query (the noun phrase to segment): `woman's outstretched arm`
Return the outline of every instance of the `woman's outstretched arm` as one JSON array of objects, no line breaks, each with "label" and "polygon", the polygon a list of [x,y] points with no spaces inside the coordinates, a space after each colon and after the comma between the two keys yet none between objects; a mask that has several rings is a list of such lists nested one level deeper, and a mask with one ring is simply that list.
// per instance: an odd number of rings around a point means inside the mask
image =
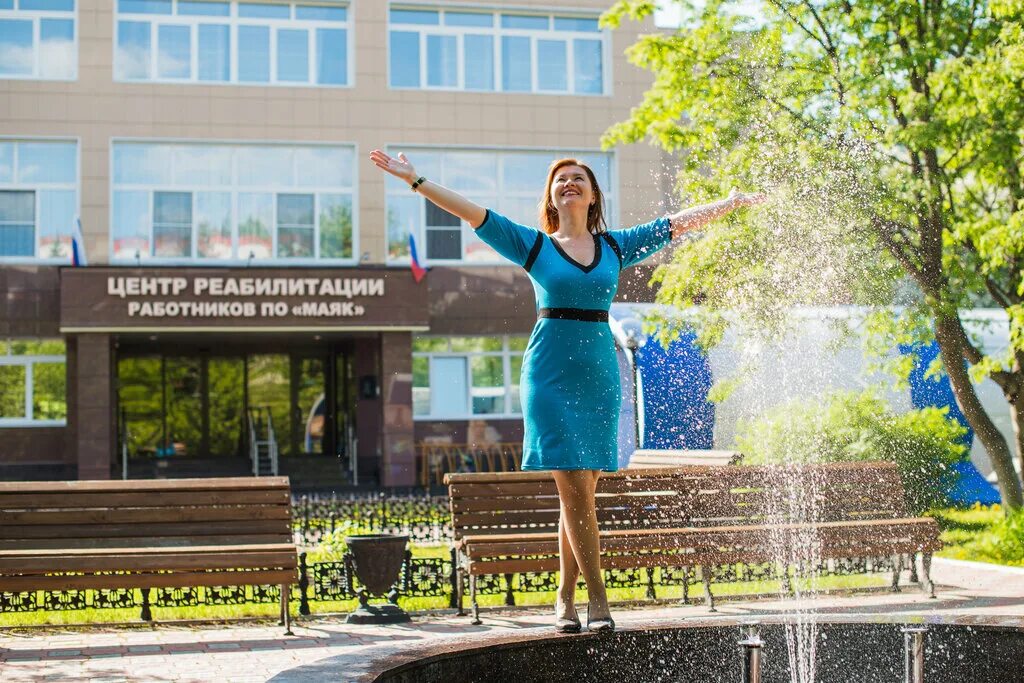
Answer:
[{"label": "woman's outstretched arm", "polygon": [[767,198],[763,193],[740,193],[734,189],[726,199],[703,205],[687,208],[669,216],[671,223],[671,234],[674,239],[687,232],[698,230],[708,223],[729,213],[738,208],[761,203]]},{"label": "woman's outstretched arm", "polygon": [[[432,181],[428,180],[419,185],[415,191],[425,197],[437,206],[467,222],[475,229],[483,223],[486,217],[486,210],[482,207],[458,193]],[[399,153],[397,157],[392,157],[380,150],[373,150],[370,154],[370,158],[378,167],[411,185],[419,176],[403,153]]]}]

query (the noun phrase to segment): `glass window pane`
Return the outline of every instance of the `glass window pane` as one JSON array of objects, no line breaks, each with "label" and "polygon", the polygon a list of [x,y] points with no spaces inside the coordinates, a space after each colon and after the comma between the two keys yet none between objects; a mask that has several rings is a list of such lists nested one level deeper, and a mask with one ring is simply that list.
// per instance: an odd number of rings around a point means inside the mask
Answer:
[{"label": "glass window pane", "polygon": [[75,143],[40,142],[36,143],[23,142],[18,144],[18,182],[75,183],[77,171],[77,147]]},{"label": "glass window pane", "polygon": [[201,24],[198,28],[198,80],[203,81],[215,81],[224,82],[230,80],[230,29],[229,25],[209,24]]},{"label": "glass window pane", "polygon": [[77,210],[75,190],[40,190],[39,195],[39,219],[38,223],[39,239],[37,256],[41,258],[69,258],[71,253],[71,236]]},{"label": "glass window pane", "polygon": [[32,389],[33,419],[38,420],[66,420],[66,367],[64,363],[33,363],[33,385]]},{"label": "glass window pane", "polygon": [[330,194],[320,194],[319,199],[319,214],[320,258],[351,258],[353,254],[352,203],[351,195]]},{"label": "glass window pane", "polygon": [[73,78],[76,72],[77,60],[74,43],[74,21],[69,19],[41,19],[40,24],[40,76],[47,78]]},{"label": "glass window pane", "polygon": [[192,193],[184,192],[154,192],[153,242],[153,255],[157,257],[191,257],[192,227]]},{"label": "glass window pane", "polygon": [[599,94],[603,92],[602,47],[601,40],[574,40],[575,91],[579,93],[590,93]]},{"label": "glass window pane", "polygon": [[198,192],[195,196],[195,220],[197,237],[196,244],[196,255],[201,258],[230,259],[232,254],[231,215],[231,194],[226,192]]},{"label": "glass window pane", "polygon": [[437,11],[431,11],[400,9],[390,9],[390,23],[434,25],[439,24],[439,15]]},{"label": "glass window pane", "polygon": [[536,192],[538,197],[542,192],[547,173],[547,169],[553,160],[552,155],[543,153],[515,153],[503,155],[501,160],[503,177],[502,184],[502,191],[531,192]]},{"label": "glass window pane", "polygon": [[269,82],[270,76],[270,52],[269,41],[270,37],[269,28],[265,26],[238,26],[238,79],[242,82]]},{"label": "glass window pane", "polygon": [[466,359],[461,357],[432,357],[430,364],[429,386],[433,389],[430,394],[430,414],[434,416],[463,416],[468,413],[467,394]]},{"label": "glass window pane", "polygon": [[328,21],[344,22],[347,21],[347,7],[312,6],[300,5],[296,7],[296,18],[303,20]]},{"label": "glass window pane", "polygon": [[505,407],[505,396],[503,370],[503,360],[501,356],[477,356],[470,359],[472,383],[471,393],[473,414],[497,414],[504,413]]},{"label": "glass window pane", "polygon": [[554,19],[554,26],[555,30],[566,31],[576,31],[599,32],[600,28],[597,18],[567,17],[556,17]]},{"label": "glass window pane", "polygon": [[26,368],[20,365],[10,366],[0,364],[0,418],[24,418],[27,417],[25,399]]},{"label": "glass window pane", "polygon": [[425,201],[426,211],[426,225],[432,227],[452,227],[461,225],[461,220],[455,215],[437,206],[433,202]]},{"label": "glass window pane", "polygon": [[20,0],[19,5],[19,9],[26,10],[51,11],[63,11],[67,12],[74,11],[74,0]]},{"label": "glass window pane", "polygon": [[173,148],[169,145],[145,144],[122,144],[114,144],[114,180],[116,184],[169,185],[173,182],[171,175]]},{"label": "glass window pane", "polygon": [[23,256],[30,257],[35,254],[35,193],[31,191],[0,191],[0,256]]},{"label": "glass window pane", "polygon": [[429,35],[427,39],[427,85],[441,87],[455,87],[457,83],[457,42],[455,36],[445,36]]},{"label": "glass window pane", "polygon": [[493,37],[488,35],[465,35],[464,40],[464,80],[465,88],[471,90],[494,90],[494,52]]},{"label": "glass window pane", "polygon": [[460,192],[495,192],[497,188],[497,157],[494,153],[486,152],[452,152],[445,155],[443,183],[448,186]]},{"label": "glass window pane", "polygon": [[290,6],[286,4],[254,3],[238,3],[238,16],[243,17],[290,19]]},{"label": "glass window pane", "polygon": [[316,35],[317,47],[317,82],[322,84],[341,85],[347,84],[347,29],[317,29]]},{"label": "glass window pane", "polygon": [[502,337],[467,336],[465,337],[451,337],[451,351],[463,351],[467,352],[474,351],[482,352],[487,351],[502,351]]},{"label": "glass window pane", "polygon": [[50,339],[36,340],[15,340],[11,342],[11,355],[31,356],[64,355],[66,351],[66,347],[63,340]]},{"label": "glass window pane", "polygon": [[524,336],[513,336],[508,338],[508,348],[512,351],[517,351],[522,352],[526,350],[529,338]]},{"label": "glass window pane", "polygon": [[294,149],[298,179],[298,185],[306,187],[341,188],[350,188],[353,182],[352,175],[354,161],[352,150],[347,148],[321,147],[303,147]]},{"label": "glass window pane", "polygon": [[394,87],[419,87],[420,79],[419,32],[390,31],[390,84]]},{"label": "glass window pane", "polygon": [[13,161],[14,157],[14,143],[0,141],[0,182],[12,182],[14,175]]},{"label": "glass window pane", "polygon": [[239,193],[238,198],[238,257],[244,259],[253,258],[258,259],[269,258],[272,254],[272,244],[271,227],[273,223],[274,203],[274,195],[269,193]]},{"label": "glass window pane", "polygon": [[539,40],[537,44],[538,62],[538,89],[544,91],[566,91],[568,87],[566,42],[559,40]]},{"label": "glass window pane", "polygon": [[415,234],[418,239],[418,255],[422,262],[425,255],[424,246],[420,240],[421,200],[417,197],[389,197],[387,201],[387,236],[388,260],[393,261],[410,258],[409,234]]},{"label": "glass window pane", "polygon": [[300,82],[307,82],[309,78],[308,68],[309,62],[309,32],[305,30],[279,29],[277,33],[277,79],[281,81]]},{"label": "glass window pane", "polygon": [[493,15],[488,13],[447,11],[445,14],[445,25],[462,26],[489,27],[493,26]]},{"label": "glass window pane", "polygon": [[429,364],[431,360],[427,357],[415,357],[412,359],[413,379],[413,407],[414,415],[430,415]]},{"label": "glass window pane", "polygon": [[413,352],[424,352],[439,351],[441,352],[448,351],[448,338],[439,336],[430,336],[414,335],[412,345]]},{"label": "glass window pane", "polygon": [[119,21],[118,26],[118,35],[116,63],[118,77],[124,79],[147,79],[150,75],[150,44],[151,24],[146,22]]},{"label": "glass window pane", "polygon": [[238,181],[240,185],[258,186],[271,188],[276,187],[289,187],[294,185],[293,170],[293,158],[294,152],[291,148],[272,146],[248,146],[238,146],[237,155]]},{"label": "glass window pane", "polygon": [[277,219],[279,225],[299,225],[312,228],[314,217],[314,196],[309,194],[280,194],[278,198],[278,208]]},{"label": "glass window pane", "polygon": [[14,0],[0,0],[0,9],[8,9],[13,10],[14,6]]},{"label": "glass window pane", "polygon": [[510,359],[510,377],[509,412],[513,414],[521,414],[522,410],[520,390],[520,383],[522,367],[522,356],[514,355]]},{"label": "glass window pane", "polygon": [[33,71],[34,56],[33,43],[33,21],[2,19],[0,23],[0,74],[7,75],[31,75]]},{"label": "glass window pane", "polygon": [[426,258],[434,260],[456,260],[462,258],[462,250],[461,229],[441,229],[429,227],[425,230],[426,242]]},{"label": "glass window pane", "polygon": [[141,191],[115,191],[113,198],[112,221],[112,257],[118,259],[132,259],[146,257],[149,253],[149,193]]},{"label": "glass window pane", "polygon": [[608,194],[612,191],[610,179],[609,156],[602,154],[596,154],[592,153],[575,153],[571,155],[588,165],[594,173],[600,187],[604,193]]},{"label": "glass window pane", "polygon": [[123,13],[162,14],[171,14],[172,10],[172,4],[171,0],[118,0],[118,12]]},{"label": "glass window pane", "polygon": [[190,63],[191,55],[191,30],[190,26],[170,25],[160,25],[158,31],[157,75],[161,78],[189,78],[191,69]]},{"label": "glass window pane", "polygon": [[[512,220],[523,225],[534,226],[538,225],[538,199],[531,197],[520,197],[500,196],[498,211]],[[537,188],[538,196],[543,188],[543,176]]]},{"label": "glass window pane", "polygon": [[549,18],[545,16],[512,14],[502,14],[501,19],[501,24],[502,28],[545,30],[549,30]]},{"label": "glass window pane", "polygon": [[532,86],[530,40],[526,37],[517,37],[503,36],[502,41],[502,86],[505,91],[530,91]]},{"label": "glass window pane", "polygon": [[226,2],[215,2],[200,0],[179,0],[178,5],[178,14],[183,15],[216,16],[230,16],[230,4]]}]

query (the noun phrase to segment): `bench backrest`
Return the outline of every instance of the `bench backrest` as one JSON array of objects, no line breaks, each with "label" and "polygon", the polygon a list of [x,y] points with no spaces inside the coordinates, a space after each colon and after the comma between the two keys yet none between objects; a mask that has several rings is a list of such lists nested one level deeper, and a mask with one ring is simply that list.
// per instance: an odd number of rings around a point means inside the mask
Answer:
[{"label": "bench backrest", "polygon": [[[833,521],[907,517],[903,487],[896,466],[888,461],[790,466],[688,466],[673,468],[629,469],[602,475],[599,481],[596,502],[599,526],[603,529],[696,527],[741,525],[760,522]],[[557,490],[550,472],[447,474],[454,536],[520,533],[549,533],[557,528],[559,509]]]},{"label": "bench backrest", "polygon": [[287,477],[250,477],[118,481],[0,482],[0,549],[39,549],[137,547],[174,547],[204,545],[287,543],[292,541],[289,481]]}]

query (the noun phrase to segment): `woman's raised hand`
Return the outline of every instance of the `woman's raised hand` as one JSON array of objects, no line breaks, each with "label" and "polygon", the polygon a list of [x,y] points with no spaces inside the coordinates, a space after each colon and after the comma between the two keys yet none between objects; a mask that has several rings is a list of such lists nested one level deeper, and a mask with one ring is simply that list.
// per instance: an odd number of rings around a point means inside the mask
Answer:
[{"label": "woman's raised hand", "polygon": [[734,205],[743,207],[750,206],[762,203],[767,200],[767,195],[761,192],[747,193],[740,192],[734,187],[727,198],[736,204]]},{"label": "woman's raised hand", "polygon": [[413,166],[408,160],[403,153],[399,153],[397,157],[392,157],[381,150],[377,149],[370,152],[370,159],[381,169],[411,184],[418,177]]}]

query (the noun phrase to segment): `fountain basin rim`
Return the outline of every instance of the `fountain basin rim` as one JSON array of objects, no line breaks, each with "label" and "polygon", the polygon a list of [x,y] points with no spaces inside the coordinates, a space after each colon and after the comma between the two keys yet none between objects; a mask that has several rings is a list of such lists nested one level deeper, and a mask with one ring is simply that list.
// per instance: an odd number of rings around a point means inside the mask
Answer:
[{"label": "fountain basin rim", "polygon": [[[534,644],[541,645],[552,643],[564,638],[587,639],[597,642],[615,635],[602,633],[556,634],[548,625],[514,631],[473,637],[468,646],[457,642],[429,643],[379,658],[361,675],[354,679],[354,683],[376,683],[405,670],[413,669],[447,658],[476,655]],[[1013,615],[998,616],[988,615],[924,615],[917,613],[899,613],[877,614],[867,613],[829,614],[817,614],[813,622],[819,625],[837,624],[898,625],[910,627],[926,627],[930,625],[970,627],[982,630],[1024,632],[1024,617]],[[770,613],[762,615],[737,615],[660,619],[648,624],[624,623],[617,626],[617,631],[643,631],[648,632],[671,631],[687,628],[736,628],[739,640],[739,629],[753,621],[765,625],[789,624],[812,621],[805,616],[789,613]]]}]

